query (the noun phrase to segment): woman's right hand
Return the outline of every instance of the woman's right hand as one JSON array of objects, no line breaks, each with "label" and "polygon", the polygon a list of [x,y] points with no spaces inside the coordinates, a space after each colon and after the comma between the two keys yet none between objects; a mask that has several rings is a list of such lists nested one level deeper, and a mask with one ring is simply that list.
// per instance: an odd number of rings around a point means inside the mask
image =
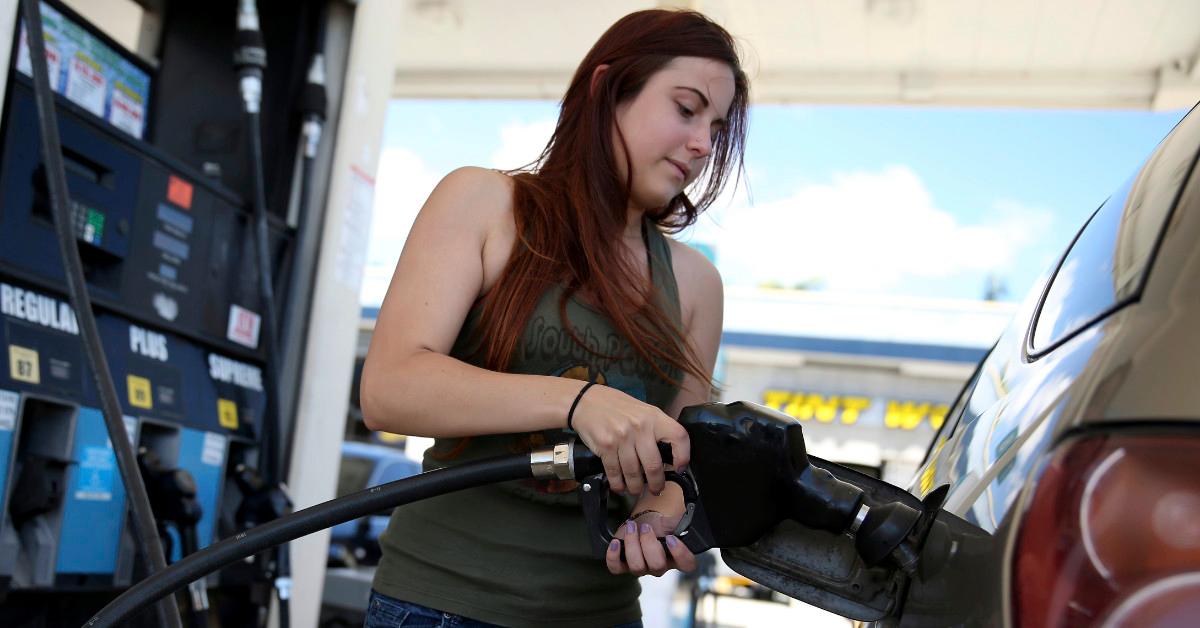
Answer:
[{"label": "woman's right hand", "polygon": [[656,407],[642,402],[623,392],[607,386],[594,385],[580,400],[573,417],[572,424],[582,441],[600,457],[611,489],[616,492],[640,495],[647,486],[654,495],[660,494],[665,485],[665,468],[656,443],[665,442],[671,446],[674,468],[684,469],[690,460],[690,444],[686,430],[675,420]]}]

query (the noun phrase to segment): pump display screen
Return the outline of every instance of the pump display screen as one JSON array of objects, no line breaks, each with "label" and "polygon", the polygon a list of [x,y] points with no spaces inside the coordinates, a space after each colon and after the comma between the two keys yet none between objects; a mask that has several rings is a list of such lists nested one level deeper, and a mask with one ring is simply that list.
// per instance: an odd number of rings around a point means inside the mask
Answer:
[{"label": "pump display screen", "polygon": [[[72,102],[135,138],[143,139],[151,82],[150,74],[91,32],[45,2],[40,4],[51,88]],[[32,68],[25,25],[21,23],[15,69],[31,78]]]}]

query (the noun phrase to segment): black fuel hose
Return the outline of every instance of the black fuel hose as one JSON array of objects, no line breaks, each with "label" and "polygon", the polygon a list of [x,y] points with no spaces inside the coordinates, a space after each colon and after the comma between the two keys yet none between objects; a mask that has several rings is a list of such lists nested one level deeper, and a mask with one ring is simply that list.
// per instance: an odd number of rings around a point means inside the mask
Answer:
[{"label": "black fuel hose", "polygon": [[[42,148],[50,202],[70,301],[76,315],[81,337],[98,390],[108,436],[113,448],[132,514],[134,534],[148,571],[152,575],[166,570],[166,563],[146,489],[141,478],[136,457],[127,435],[115,385],[104,354],[90,300],[77,247],[73,221],[67,206],[69,198],[53,95],[49,82],[39,0],[22,0],[23,17],[27,31]],[[157,606],[159,624],[173,628],[181,627],[179,612],[173,600],[167,600]]]},{"label": "black fuel hose", "polygon": [[389,508],[456,491],[500,482],[534,477],[529,455],[518,454],[466,463],[450,468],[431,471],[372,488],[298,511],[223,540],[187,557],[133,586],[106,606],[85,624],[85,628],[107,628],[117,626],[147,606],[182,588],[191,582],[235,562],[281,544],[326,528]]},{"label": "black fuel hose", "polygon": [[[267,64],[267,53],[259,22],[256,0],[240,0],[238,12],[237,48],[234,53],[234,61],[244,102],[253,188],[254,247],[258,263],[258,275],[262,314],[261,335],[264,352],[267,399],[260,445],[263,461],[260,471],[269,487],[282,487],[281,465],[283,441],[279,371],[278,362],[282,359],[278,337],[279,329],[269,244],[268,213],[261,125],[261,105],[263,77]],[[280,628],[290,628],[290,602],[291,574],[289,549],[285,544],[274,549],[273,557],[259,557],[261,572],[270,579],[279,599],[278,617]]]}]

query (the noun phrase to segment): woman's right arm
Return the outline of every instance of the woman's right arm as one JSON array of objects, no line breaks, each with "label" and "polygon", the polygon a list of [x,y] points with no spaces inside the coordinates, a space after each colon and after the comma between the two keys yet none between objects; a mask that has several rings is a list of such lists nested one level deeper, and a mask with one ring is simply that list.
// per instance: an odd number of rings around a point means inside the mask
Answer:
[{"label": "woman's right arm", "polygon": [[[418,436],[455,437],[522,432],[565,427],[567,411],[583,383],[576,380],[547,376],[500,373],[470,365],[448,355],[470,308],[485,288],[485,258],[502,253],[501,268],[509,251],[496,252],[498,235],[512,228],[511,183],[505,175],[478,168],[463,168],[450,173],[435,188],[414,222],[379,313],[362,374],[360,395],[365,424],[371,429]],[[676,462],[685,465],[689,455],[686,431],[666,414],[611,387],[593,386],[576,409],[574,425],[582,440],[603,459],[613,489],[641,493],[644,472],[653,491],[661,491],[664,483],[662,465],[655,443],[670,442]]]}]

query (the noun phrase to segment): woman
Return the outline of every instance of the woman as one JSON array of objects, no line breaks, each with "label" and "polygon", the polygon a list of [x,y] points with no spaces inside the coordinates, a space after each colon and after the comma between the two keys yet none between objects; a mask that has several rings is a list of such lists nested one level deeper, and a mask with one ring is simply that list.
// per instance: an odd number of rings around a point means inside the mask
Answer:
[{"label": "woman", "polygon": [[[669,442],[676,465],[686,465],[689,455],[687,433],[675,420],[683,407],[708,401],[721,327],[723,298],[719,273],[701,254],[662,235],[685,228],[717,197],[731,169],[740,171],[748,88],[730,35],[698,13],[654,10],[630,14],[611,27],[584,58],[569,86],[553,136],[533,170],[507,173],[467,167],[448,174],[433,191],[412,227],[379,316],[362,376],[363,415],[370,429],[435,437],[424,468],[438,468],[560,440],[569,424],[582,441],[601,456],[613,491],[637,498],[632,517],[618,529],[626,551],[614,542],[603,564],[592,558],[573,482],[528,481],[459,492],[396,509],[381,542],[383,553],[368,614],[368,625],[585,625],[640,625],[636,576],[695,567],[695,558],[671,532],[683,511],[678,487],[666,483],[656,442]],[[683,192],[703,174],[694,204]]]}]

